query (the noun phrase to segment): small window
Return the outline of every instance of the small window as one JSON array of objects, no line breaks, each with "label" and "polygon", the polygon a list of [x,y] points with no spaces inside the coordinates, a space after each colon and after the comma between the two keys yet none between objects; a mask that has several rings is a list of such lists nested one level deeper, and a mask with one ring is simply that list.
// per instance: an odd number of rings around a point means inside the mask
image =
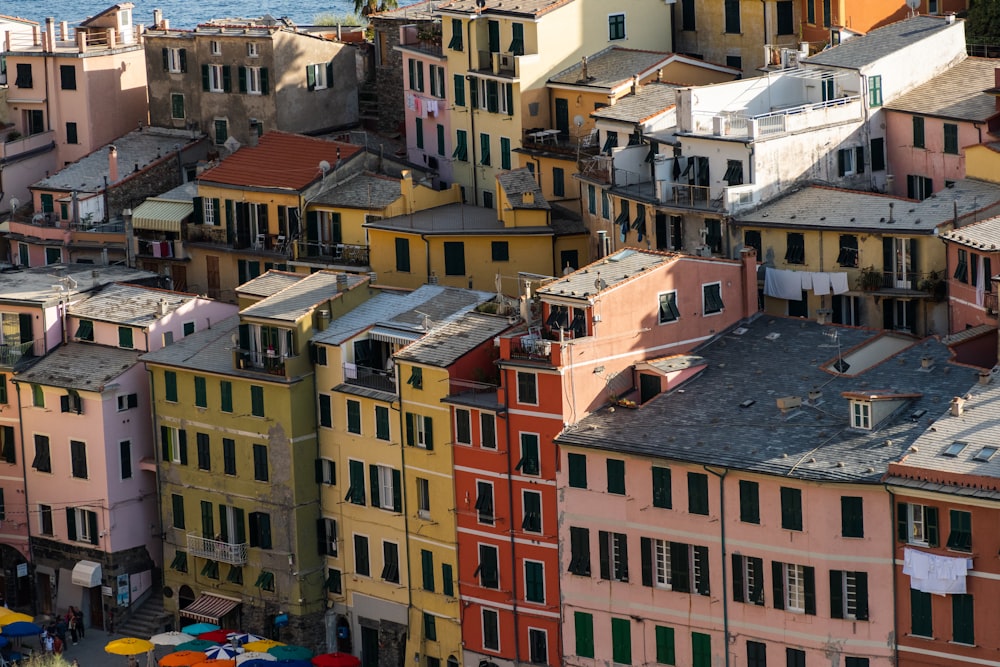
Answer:
[{"label": "small window", "polygon": [[869,90],[869,105],[871,108],[882,106],[883,102],[882,83],[882,77],[879,75],[874,75],[868,78]]},{"label": "small window", "polygon": [[255,42],[248,42],[246,46],[247,46],[247,57],[259,57],[259,44]]},{"label": "small window", "polygon": [[800,265],[805,263],[804,252],[805,250],[804,237],[803,233],[788,232],[786,238],[786,247],[785,262],[788,264],[795,264]]},{"label": "small window", "polygon": [[67,144],[72,144],[74,145],[79,143],[78,132],[78,128],[77,123],[73,122],[66,122],[66,138]]},{"label": "small window", "polygon": [[963,441],[955,441],[944,449],[941,456],[956,457],[968,446],[968,443]]},{"label": "small window", "polygon": [[944,153],[958,155],[959,153],[959,148],[958,125],[949,123],[945,123],[943,126],[944,138]]},{"label": "small window", "polygon": [[347,432],[355,434],[361,434],[362,430],[361,421],[361,409],[360,402],[348,399],[346,402],[347,416]]},{"label": "small window", "polygon": [[919,116],[914,116],[912,120],[913,132],[913,139],[912,143],[914,148],[925,148],[924,123],[924,118]]},{"label": "small window", "polygon": [[492,241],[491,245],[492,261],[497,262],[504,262],[509,261],[509,243],[506,241]]},{"label": "small window", "polygon": [[497,446],[496,439],[496,419],[495,415],[486,413],[480,413],[480,446],[485,449],[495,450]]},{"label": "small window", "polygon": [[264,398],[264,387],[255,385],[251,387],[251,415],[258,417],[265,417]]},{"label": "small window", "polygon": [[975,461],[982,462],[990,461],[997,452],[999,448],[992,446],[985,446],[973,457]]},{"label": "small window", "polygon": [[703,285],[703,314],[708,315],[722,312],[724,307],[721,295],[721,283],[717,282]]},{"label": "small window", "polygon": [[617,14],[611,14],[608,19],[609,23],[609,40],[612,41],[625,39],[626,35],[625,26],[625,13],[619,13]]},{"label": "small window", "polygon": [[671,291],[669,292],[661,293],[658,298],[659,300],[659,323],[662,324],[678,321],[679,317],[679,310],[677,304],[677,291]]},{"label": "small window", "polygon": [[607,491],[609,494],[622,495],[626,495],[625,468],[624,460],[608,458],[606,462],[607,478]]},{"label": "small window", "polygon": [[210,40],[210,53],[214,56],[218,56],[222,54],[221,42],[217,40]]},{"label": "small window", "polygon": [[518,403],[529,405],[538,405],[537,380],[537,376],[533,373],[523,372],[517,371],[517,397]]},{"label": "small window", "polygon": [[871,418],[871,403],[866,401],[860,401],[854,400],[850,402],[851,406],[851,427],[868,430],[872,429]]},{"label": "small window", "polygon": [[418,367],[412,367],[411,373],[409,378],[406,383],[416,389],[423,389],[422,374],[422,368]]},{"label": "small window", "polygon": [[133,330],[131,327],[118,327],[118,334],[119,340],[118,347],[126,349],[134,349]]}]

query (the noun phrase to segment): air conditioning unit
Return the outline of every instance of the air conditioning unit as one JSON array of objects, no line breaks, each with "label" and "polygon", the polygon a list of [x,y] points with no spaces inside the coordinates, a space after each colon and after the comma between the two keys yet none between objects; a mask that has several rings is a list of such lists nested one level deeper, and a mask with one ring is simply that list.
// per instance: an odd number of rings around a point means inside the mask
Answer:
[{"label": "air conditioning unit", "polygon": [[712,250],[710,246],[706,245],[702,245],[695,248],[695,255],[702,257],[712,257]]}]

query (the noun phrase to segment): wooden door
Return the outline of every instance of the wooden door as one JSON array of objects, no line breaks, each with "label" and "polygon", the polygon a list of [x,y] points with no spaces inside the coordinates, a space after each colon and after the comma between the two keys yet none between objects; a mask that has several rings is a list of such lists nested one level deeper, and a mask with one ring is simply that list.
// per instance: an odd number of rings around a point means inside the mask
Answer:
[{"label": "wooden door", "polygon": [[207,293],[210,298],[216,299],[220,298],[220,281],[219,256],[206,256]]}]

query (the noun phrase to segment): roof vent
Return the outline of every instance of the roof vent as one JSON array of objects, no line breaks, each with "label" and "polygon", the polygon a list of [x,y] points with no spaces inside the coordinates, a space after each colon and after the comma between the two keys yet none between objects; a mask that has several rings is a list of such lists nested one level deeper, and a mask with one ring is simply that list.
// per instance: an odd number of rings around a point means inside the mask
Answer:
[{"label": "roof vent", "polygon": [[166,315],[168,310],[168,304],[166,298],[161,298],[157,304],[157,308],[156,312],[159,317],[162,317]]},{"label": "roof vent", "polygon": [[777,398],[776,401],[777,406],[780,410],[784,411],[800,407],[802,403],[801,397],[797,396],[786,396]]},{"label": "roof vent", "polygon": [[957,417],[962,416],[964,410],[964,406],[966,399],[959,397],[954,397],[950,403],[950,411],[951,415]]},{"label": "roof vent", "polygon": [[934,366],[934,359],[929,356],[925,356],[921,358],[921,368],[929,370]]}]

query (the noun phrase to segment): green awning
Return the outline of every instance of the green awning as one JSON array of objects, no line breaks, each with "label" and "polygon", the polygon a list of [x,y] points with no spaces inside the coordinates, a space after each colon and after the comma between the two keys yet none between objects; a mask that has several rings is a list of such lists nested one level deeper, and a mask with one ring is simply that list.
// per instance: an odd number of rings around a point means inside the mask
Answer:
[{"label": "green awning", "polygon": [[180,233],[182,221],[193,213],[194,209],[193,202],[186,202],[166,201],[150,199],[142,203],[134,210],[132,220],[133,228],[148,230]]}]

